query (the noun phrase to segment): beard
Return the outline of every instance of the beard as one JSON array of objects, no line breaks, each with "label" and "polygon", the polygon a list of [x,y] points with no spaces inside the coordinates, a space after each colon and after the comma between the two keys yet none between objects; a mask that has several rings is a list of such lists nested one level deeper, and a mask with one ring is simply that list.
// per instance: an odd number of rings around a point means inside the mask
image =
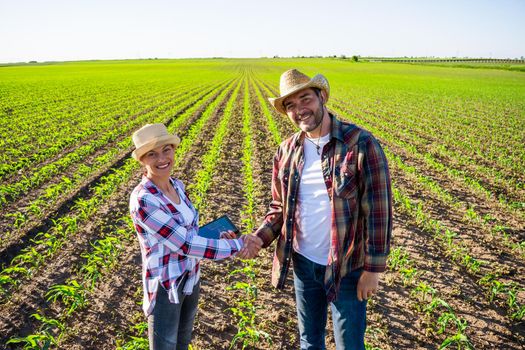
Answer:
[{"label": "beard", "polygon": [[324,114],[323,104],[320,104],[316,110],[310,111],[304,113],[300,116],[300,120],[296,121],[300,129],[305,132],[311,132],[315,130],[320,127]]}]

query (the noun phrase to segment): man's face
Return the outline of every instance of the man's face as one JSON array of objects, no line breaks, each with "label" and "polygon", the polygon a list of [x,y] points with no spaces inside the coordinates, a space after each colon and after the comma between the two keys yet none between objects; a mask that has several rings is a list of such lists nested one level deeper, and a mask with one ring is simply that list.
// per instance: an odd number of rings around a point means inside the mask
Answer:
[{"label": "man's face", "polygon": [[312,88],[308,88],[299,91],[288,97],[284,100],[283,105],[286,112],[292,122],[305,132],[313,132],[321,123],[324,111],[321,99]]}]

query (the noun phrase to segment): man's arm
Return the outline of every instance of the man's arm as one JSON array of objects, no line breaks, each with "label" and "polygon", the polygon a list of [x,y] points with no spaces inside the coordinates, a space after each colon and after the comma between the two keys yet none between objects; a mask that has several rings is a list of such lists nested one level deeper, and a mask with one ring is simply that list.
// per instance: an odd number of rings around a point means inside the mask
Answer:
[{"label": "man's arm", "polygon": [[362,176],[363,188],[360,206],[364,220],[365,247],[365,259],[364,270],[371,272],[384,272],[386,268],[386,263],[390,248],[392,225],[392,202],[391,183],[387,160],[385,155],[380,145],[374,137],[370,136],[365,143],[365,147],[362,168]]},{"label": "man's arm", "polygon": [[386,262],[390,248],[392,225],[392,206],[391,183],[387,160],[385,154],[376,139],[371,136],[367,140],[363,159],[362,170],[363,191],[360,204],[361,208],[361,212],[364,218],[365,237],[367,238],[365,242],[365,261],[364,268],[357,285],[357,297],[359,301],[367,299],[377,292],[379,281],[380,273],[385,271],[386,267]]},{"label": "man's arm", "polygon": [[262,224],[254,234],[261,239],[263,243],[263,247],[267,247],[280,235],[283,222],[283,212],[281,186],[281,181],[279,178],[279,168],[282,151],[281,147],[279,147],[273,160],[272,184],[271,186],[272,200],[269,206],[269,210],[264,219]]}]

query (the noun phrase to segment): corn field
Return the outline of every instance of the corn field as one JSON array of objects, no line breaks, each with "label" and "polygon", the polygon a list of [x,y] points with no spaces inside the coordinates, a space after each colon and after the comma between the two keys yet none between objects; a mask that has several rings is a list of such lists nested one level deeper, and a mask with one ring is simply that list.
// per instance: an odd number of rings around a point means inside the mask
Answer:
[{"label": "corn field", "polygon": [[[328,108],[332,113],[371,132],[381,143],[388,158],[393,182],[394,204],[393,242],[387,272],[382,275],[379,292],[368,303],[367,349],[524,349],[525,340],[525,73],[495,69],[433,66],[422,64],[352,62],[338,59],[201,59],[79,62],[45,65],[0,67],[0,349],[147,349],[146,320],[141,308],[142,291],[140,250],[128,212],[128,197],[143,175],[140,166],[132,157],[131,133],[147,123],[163,123],[182,138],[175,155],[174,176],[185,182],[191,199],[200,212],[201,224],[226,213],[244,233],[251,233],[261,222],[270,201],[272,159],[279,143],[297,131],[291,122],[271,108],[267,98],[279,95],[279,75],[287,69],[297,68],[311,76],[322,72],[332,85]],[[193,335],[192,349],[298,349],[299,343],[291,274],[285,290],[274,290],[270,284],[273,247],[251,260],[202,261],[200,304]],[[328,349],[336,348],[328,325]]]}]

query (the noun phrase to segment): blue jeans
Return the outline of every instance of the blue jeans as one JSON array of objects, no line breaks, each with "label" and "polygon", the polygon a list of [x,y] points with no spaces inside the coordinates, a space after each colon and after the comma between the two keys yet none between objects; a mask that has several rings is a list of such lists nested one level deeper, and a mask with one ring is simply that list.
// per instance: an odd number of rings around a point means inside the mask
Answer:
[{"label": "blue jeans", "polygon": [[[293,261],[294,281],[300,338],[300,349],[325,349],[325,341],[328,304],[324,284],[324,279],[326,267],[311,261],[298,253],[293,252]],[[330,303],[332,313],[335,343],[337,350],[364,350],[364,337],[366,326],[366,300],[358,301],[356,291],[357,283],[362,271],[358,269],[349,273],[342,279],[337,301]]]},{"label": "blue jeans", "polygon": [[155,350],[187,350],[191,341],[194,320],[197,310],[200,287],[200,282],[194,286],[192,294],[188,295],[182,293],[183,285],[179,286],[178,293],[179,301],[178,305],[169,301],[167,292],[160,284],[158,288],[155,305],[152,313],[148,318],[148,332],[150,349]]}]

